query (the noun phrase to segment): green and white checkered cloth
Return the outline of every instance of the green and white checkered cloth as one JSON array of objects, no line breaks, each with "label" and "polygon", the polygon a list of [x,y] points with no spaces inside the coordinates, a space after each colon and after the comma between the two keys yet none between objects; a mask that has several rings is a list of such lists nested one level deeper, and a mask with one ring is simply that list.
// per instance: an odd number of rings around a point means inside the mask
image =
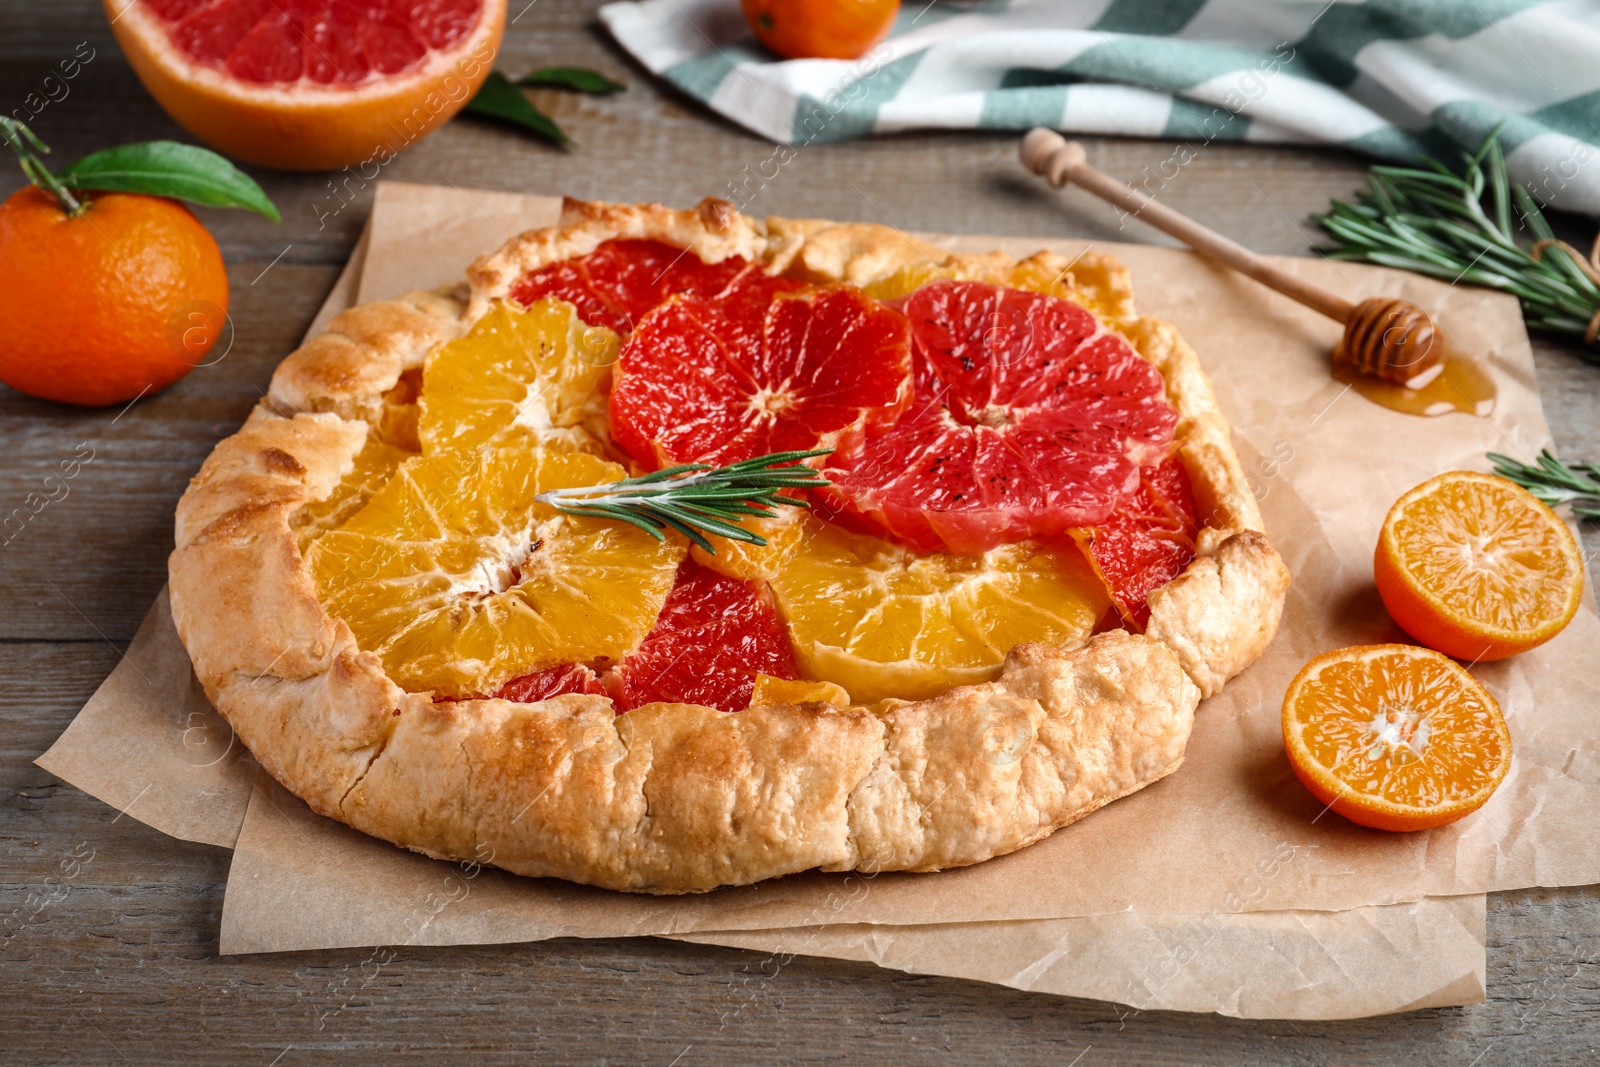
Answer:
[{"label": "green and white checkered cloth", "polygon": [[1600,215],[1600,0],[1372,0],[1366,3],[1315,0],[907,0],[888,40],[859,61],[777,61],[754,41],[736,0],[641,0],[608,4],[599,14],[619,42],[645,66],[722,114],[776,143],[799,145],[916,128],[1022,129],[1042,125],[1073,133],[1152,137],[1185,142],[1193,149],[1213,141],[1337,144],[1389,160],[1409,162],[1424,154],[1452,162],[1500,123],[1511,175],[1545,204]]}]

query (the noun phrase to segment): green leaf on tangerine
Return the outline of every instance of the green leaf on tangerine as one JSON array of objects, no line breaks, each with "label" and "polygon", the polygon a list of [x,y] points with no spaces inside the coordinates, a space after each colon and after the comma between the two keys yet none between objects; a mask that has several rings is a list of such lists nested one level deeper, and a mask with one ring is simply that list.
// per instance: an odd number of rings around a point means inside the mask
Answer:
[{"label": "green leaf on tangerine", "polygon": [[180,199],[207,206],[241,208],[256,212],[274,221],[280,221],[279,212],[260,186],[221,155],[199,147],[171,141],[153,141],[124,145],[88,155],[55,174],[59,182],[71,189],[136,193]]}]

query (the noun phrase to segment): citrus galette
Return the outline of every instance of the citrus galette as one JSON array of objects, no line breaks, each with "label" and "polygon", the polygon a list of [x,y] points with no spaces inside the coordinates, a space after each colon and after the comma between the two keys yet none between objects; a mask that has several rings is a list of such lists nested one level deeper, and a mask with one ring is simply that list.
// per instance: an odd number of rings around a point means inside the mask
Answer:
[{"label": "citrus galette", "polygon": [[[320,813],[433,857],[485,860],[511,871],[655,893],[699,891],[807,870],[940,870],[1011,852],[1171,772],[1181,762],[1197,703],[1260,655],[1277,626],[1289,575],[1267,540],[1206,375],[1171,326],[1134,314],[1126,270],[1107,256],[956,256],[881,227],[745,217],[710,199],[692,210],[568,202],[561,225],[524,234],[471,267],[467,288],[355,306],[281,363],[265,402],[209,458],[180,502],[170,571],[173,615],[208,695],[266,769]],[[754,539],[651,530],[561,500],[680,463],[719,467],[795,451],[827,484],[780,494],[810,506],[770,509],[741,523]]]}]

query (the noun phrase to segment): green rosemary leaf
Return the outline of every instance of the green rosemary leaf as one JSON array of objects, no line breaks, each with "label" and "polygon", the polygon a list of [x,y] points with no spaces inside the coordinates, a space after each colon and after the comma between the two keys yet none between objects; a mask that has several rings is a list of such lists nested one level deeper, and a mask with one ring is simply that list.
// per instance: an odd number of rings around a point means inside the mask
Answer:
[{"label": "green rosemary leaf", "polygon": [[1401,182],[1434,183],[1466,191],[1469,187],[1462,179],[1451,173],[1432,173],[1411,168],[1383,165],[1376,165],[1371,168],[1372,173]]},{"label": "green rosemary leaf", "polygon": [[1406,241],[1390,233],[1381,227],[1346,218],[1330,219],[1325,217],[1320,220],[1323,227],[1333,234],[1346,240],[1349,246],[1358,250],[1364,245],[1386,245],[1398,251],[1410,247]]},{"label": "green rosemary leaf", "polygon": [[665,524],[682,534],[693,543],[707,552],[714,554],[715,550],[710,541],[696,528],[677,519],[666,517]]},{"label": "green rosemary leaf", "polygon": [[[1435,160],[1423,159],[1417,167],[1385,165],[1372,167],[1366,185],[1350,203],[1333,200],[1327,212],[1313,217],[1335,243],[1316,250],[1329,259],[1366,262],[1413,271],[1446,281],[1494,288],[1517,295],[1529,327],[1583,336],[1600,309],[1600,290],[1581,263],[1562,246],[1550,247],[1536,260],[1530,250],[1531,242],[1555,239],[1552,229],[1529,191],[1509,180],[1498,128],[1471,154],[1463,153],[1459,174]],[[1600,363],[1599,347],[1587,355]]]},{"label": "green rosemary leaf", "polygon": [[1490,147],[1490,174],[1494,201],[1497,230],[1508,243],[1511,239],[1513,230],[1510,213],[1509,185],[1502,148],[1497,138],[1493,138],[1488,142]]},{"label": "green rosemary leaf", "polygon": [[1454,177],[1454,174],[1448,167],[1438,160],[1431,157],[1424,157],[1421,161],[1422,166],[1436,172]]},{"label": "green rosemary leaf", "polygon": [[713,511],[688,505],[677,505],[657,501],[655,505],[661,515],[670,521],[674,520],[686,527],[691,527],[709,533],[738,540],[745,540],[758,536],[740,527],[721,521]]},{"label": "green rosemary leaf", "polygon": [[1547,450],[1542,450],[1535,465],[1526,464],[1500,453],[1488,453],[1487,457],[1494,465],[1494,472],[1523,486],[1548,505],[1569,504],[1575,515],[1586,518],[1600,518],[1600,467],[1591,463],[1581,463],[1571,466],[1564,464]]},{"label": "green rosemary leaf", "polygon": [[661,530],[666,524],[651,516],[644,516],[624,511],[618,512],[579,506],[566,506],[559,509],[568,514],[607,519],[614,519],[635,525],[658,540],[665,540]]},{"label": "green rosemary leaf", "polygon": [[1550,265],[1550,270],[1559,271],[1563,280],[1570,279],[1576,288],[1570,290],[1576,295],[1581,290],[1591,294],[1600,293],[1591,280],[1565,248],[1557,246],[1545,248],[1539,263]]},{"label": "green rosemary leaf", "polygon": [[1468,159],[1469,171],[1481,173],[1480,168],[1486,157],[1488,157],[1498,142],[1498,137],[1507,122],[1503,121],[1493,128],[1480,146],[1477,152]]},{"label": "green rosemary leaf", "polygon": [[1389,186],[1375,177],[1369,176],[1368,184],[1370,195],[1377,201],[1377,205],[1348,205],[1339,201],[1334,201],[1334,210],[1358,213],[1366,217],[1374,219],[1381,218],[1384,213],[1397,213],[1399,208],[1390,192]]},{"label": "green rosemary leaf", "polygon": [[1536,328],[1545,329],[1556,332],[1583,333],[1587,327],[1586,321],[1557,315],[1541,316],[1527,319],[1528,324]]},{"label": "green rosemary leaf", "polygon": [[1513,193],[1518,205],[1523,223],[1527,226],[1535,240],[1554,239],[1554,233],[1531,194],[1519,185],[1514,188]]},{"label": "green rosemary leaf", "polygon": [[684,464],[607,484],[550,491],[535,498],[567,514],[627,522],[661,538],[665,529],[677,531],[708,552],[716,552],[707,534],[763,546],[766,539],[738,524],[742,518],[772,516],[779,507],[809,507],[808,501],[781,494],[784,489],[825,487],[830,482],[813,469],[799,464],[806,459],[830,454],[831,449],[773,453],[712,469],[708,464]]}]

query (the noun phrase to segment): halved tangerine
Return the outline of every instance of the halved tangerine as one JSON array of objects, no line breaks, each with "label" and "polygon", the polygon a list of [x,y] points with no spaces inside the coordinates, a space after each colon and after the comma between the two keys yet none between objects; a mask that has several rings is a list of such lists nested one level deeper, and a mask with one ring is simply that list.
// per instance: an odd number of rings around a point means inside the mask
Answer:
[{"label": "halved tangerine", "polygon": [[1513,481],[1493,475],[1456,470],[1429,479],[1397,499],[1384,521],[1374,558],[1375,583],[1390,614],[1406,632],[1427,646],[1468,661],[1498,660],[1543,644],[1565,628],[1577,612],[1584,586],[1584,566],[1579,547],[1569,528],[1549,507]]},{"label": "halved tangerine", "polygon": [[824,468],[850,513],[919,550],[977,553],[1004,543],[1100,524],[1110,517],[1121,498],[1137,489],[1139,466],[1161,461],[1171,449],[1177,420],[1160,373],[1123,338],[1100,325],[1087,311],[1063,299],[981,283],[939,281],[915,291],[906,302],[915,362],[913,399],[903,413],[880,411],[858,432],[845,435]]},{"label": "halved tangerine", "polygon": [[752,276],[711,299],[681,295],[647,315],[621,351],[610,401],[612,436],[630,456],[649,467],[694,461],[721,465],[779,451],[810,449],[840,431],[858,425],[869,412],[895,411],[903,401],[910,363],[905,317],[850,287],[803,288],[786,279]]},{"label": "halved tangerine", "polygon": [[574,304],[584,322],[605,327],[626,338],[646,313],[676,294],[708,298],[717,296],[743,276],[762,272],[741,257],[730,257],[716,264],[706,264],[690,251],[650,239],[615,239],[602,242],[593,253],[553,263],[522,275],[509,290],[511,299],[525,306],[544,299],[560,299]]},{"label": "halved tangerine", "polygon": [[1315,657],[1294,677],[1283,700],[1282,721],[1287,756],[1297,776],[1320,801],[1351,821],[1374,828],[1399,831],[1427,829],[1455,821],[1483,806],[1509,771],[1512,750],[1510,733],[1496,700],[1458,664],[1438,652],[1410,645],[1386,644],[1341,649]]}]

